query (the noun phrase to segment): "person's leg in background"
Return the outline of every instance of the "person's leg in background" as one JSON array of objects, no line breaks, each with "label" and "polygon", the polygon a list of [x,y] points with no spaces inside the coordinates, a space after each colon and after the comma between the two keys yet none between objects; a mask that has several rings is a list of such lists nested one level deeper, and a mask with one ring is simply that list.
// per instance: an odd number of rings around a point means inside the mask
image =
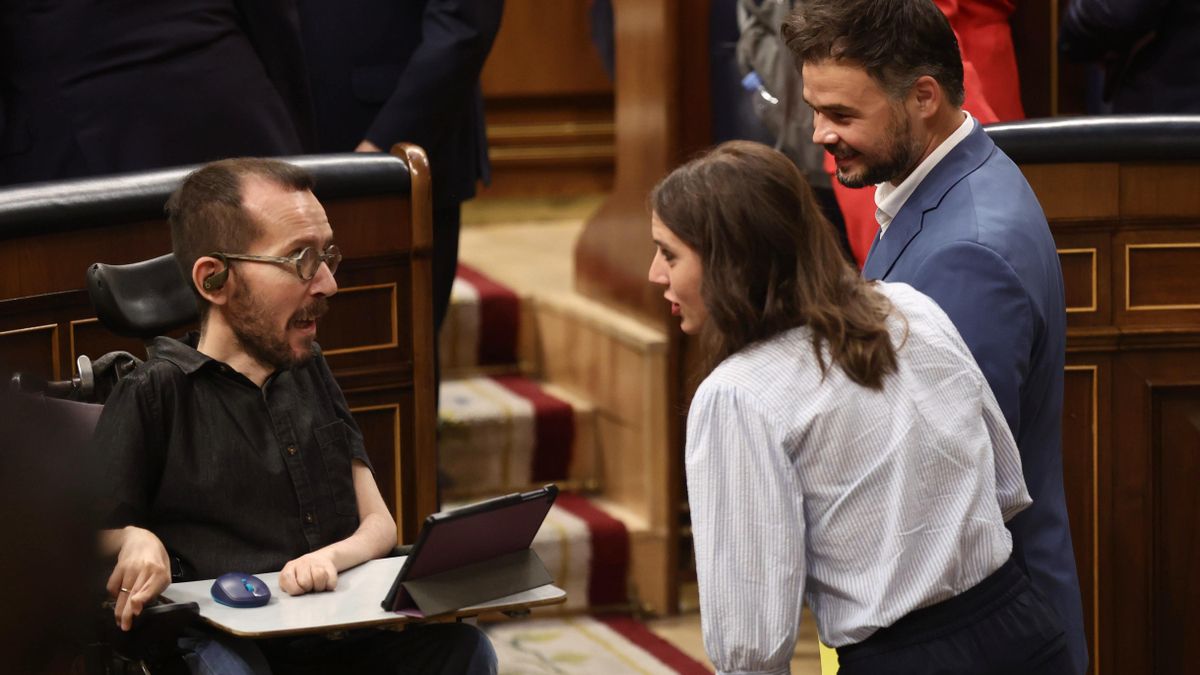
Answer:
[{"label": "person's leg in background", "polygon": [[[434,393],[440,392],[441,373],[440,368],[440,332],[449,308],[453,284],[457,273],[459,238],[461,227],[461,205],[456,203],[450,206],[434,206],[433,214],[432,296],[434,321],[433,350],[434,374]],[[448,478],[438,469],[437,501],[440,508],[441,502],[441,491]],[[440,410],[440,395],[435,398],[435,404]]]},{"label": "person's leg in background", "polygon": [[456,203],[449,206],[435,206],[433,210],[433,248],[432,271],[434,325],[435,333],[435,354],[437,350],[437,337],[448,311],[452,287],[456,276],[461,218],[461,205]]}]

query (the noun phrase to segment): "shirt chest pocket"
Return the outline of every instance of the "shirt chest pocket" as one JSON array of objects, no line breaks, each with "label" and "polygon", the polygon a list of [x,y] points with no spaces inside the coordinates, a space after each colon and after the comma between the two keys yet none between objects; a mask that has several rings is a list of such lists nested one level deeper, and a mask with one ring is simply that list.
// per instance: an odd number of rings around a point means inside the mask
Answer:
[{"label": "shirt chest pocket", "polygon": [[358,511],[353,480],[351,445],[348,430],[344,421],[338,420],[330,424],[316,428],[315,433],[325,471],[324,482],[328,487],[335,512],[340,515],[357,515]]}]

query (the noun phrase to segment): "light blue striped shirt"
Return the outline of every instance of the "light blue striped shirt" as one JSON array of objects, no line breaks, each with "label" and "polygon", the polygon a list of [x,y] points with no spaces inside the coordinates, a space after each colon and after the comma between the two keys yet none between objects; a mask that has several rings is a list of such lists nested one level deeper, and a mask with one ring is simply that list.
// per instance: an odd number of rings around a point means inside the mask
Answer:
[{"label": "light blue striped shirt", "polygon": [[888,322],[893,344],[899,345],[899,371],[885,379],[881,392],[853,384],[836,365],[822,378],[807,328],[801,327],[749,347],[723,361],[700,386],[691,405],[687,427],[686,467],[706,651],[721,673],[788,673],[804,598],[813,610],[822,641],[834,647],[857,643],[915,609],[946,600],[980,582],[1009,558],[1013,543],[1003,523],[1030,504],[1016,445],[988,384],[948,317],[928,298],[903,283],[876,285],[896,307]]}]

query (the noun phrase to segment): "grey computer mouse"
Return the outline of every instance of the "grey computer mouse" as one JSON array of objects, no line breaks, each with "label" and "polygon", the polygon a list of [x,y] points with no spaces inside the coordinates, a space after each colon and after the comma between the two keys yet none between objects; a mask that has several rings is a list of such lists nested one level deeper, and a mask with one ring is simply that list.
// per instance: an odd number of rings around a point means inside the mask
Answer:
[{"label": "grey computer mouse", "polygon": [[266,583],[257,577],[249,574],[237,572],[231,572],[222,575],[215,580],[211,588],[211,594],[215,601],[224,605],[237,608],[257,607],[267,604],[271,596],[270,590]]}]

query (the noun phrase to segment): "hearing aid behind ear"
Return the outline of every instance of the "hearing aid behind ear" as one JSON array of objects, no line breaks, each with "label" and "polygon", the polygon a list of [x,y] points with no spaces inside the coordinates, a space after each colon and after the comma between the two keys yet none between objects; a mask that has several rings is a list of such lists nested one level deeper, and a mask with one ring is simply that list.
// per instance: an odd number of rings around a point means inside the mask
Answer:
[{"label": "hearing aid behind ear", "polygon": [[220,253],[213,253],[208,256],[218,259],[222,264],[222,270],[206,277],[202,283],[203,288],[207,291],[214,291],[220,289],[226,283],[229,270],[229,263],[225,256]]}]

